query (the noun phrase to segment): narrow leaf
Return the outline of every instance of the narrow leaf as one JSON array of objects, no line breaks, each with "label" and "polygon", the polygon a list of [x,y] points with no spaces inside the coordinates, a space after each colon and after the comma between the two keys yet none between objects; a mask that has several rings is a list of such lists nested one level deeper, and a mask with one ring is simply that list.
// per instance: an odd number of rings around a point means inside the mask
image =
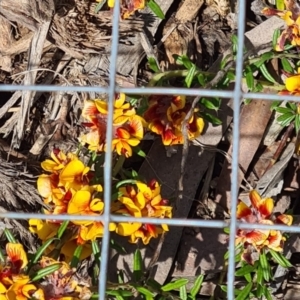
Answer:
[{"label": "narrow leaf", "polygon": [[153,0],[151,0],[147,2],[147,5],[156,16],[161,19],[165,19],[165,16],[159,5]]},{"label": "narrow leaf", "polygon": [[275,110],[275,108],[279,106],[282,101],[273,101],[271,107],[271,111],[274,110]]},{"label": "narrow leaf", "polygon": [[290,63],[288,59],[284,57],[282,57],[281,60],[282,66],[284,70],[285,71],[289,73],[293,73],[294,70]]},{"label": "narrow leaf", "polygon": [[182,285],[184,286],[181,286],[179,291],[180,299],[185,300],[187,300],[187,294],[186,285]]},{"label": "narrow leaf", "polygon": [[134,263],[133,268],[134,278],[136,282],[139,282],[141,279],[143,271],[143,264],[142,257],[141,253],[139,249],[137,249],[134,254]]},{"label": "narrow leaf", "polygon": [[112,296],[130,297],[133,296],[132,292],[131,292],[127,290],[123,290],[119,289],[121,290],[106,290],[106,294]]},{"label": "narrow leaf", "polygon": [[32,282],[36,281],[44,277],[53,273],[59,269],[61,269],[60,268],[62,264],[60,263],[55,263],[53,264],[48,266],[36,272],[36,273],[31,279]]},{"label": "narrow leaf", "polygon": [[269,263],[268,263],[266,255],[264,251],[262,251],[259,256],[259,264],[260,264],[263,275],[263,278],[268,282],[270,278],[269,267]]},{"label": "narrow leaf", "polygon": [[122,186],[126,184],[136,184],[137,181],[135,180],[130,179],[126,179],[126,180],[119,181],[116,185],[116,188],[120,188]]},{"label": "narrow leaf", "polygon": [[156,73],[160,72],[159,66],[157,64],[156,59],[152,57],[148,57],[148,60],[149,68]]},{"label": "narrow leaf", "polygon": [[83,246],[82,245],[78,245],[75,250],[70,264],[71,268],[77,268],[78,266],[78,262],[79,264],[81,254],[83,249]]},{"label": "narrow leaf", "polygon": [[281,32],[279,28],[277,28],[276,30],[275,28],[272,39],[272,44],[273,48],[276,48],[277,43],[278,39],[281,34]]},{"label": "narrow leaf", "polygon": [[8,241],[8,242],[13,243],[17,243],[15,238],[9,229],[5,228],[7,229],[4,229],[4,233]]},{"label": "narrow leaf", "polygon": [[97,14],[102,8],[107,1],[108,0],[101,0],[97,5],[95,8],[95,13]]},{"label": "narrow leaf", "polygon": [[38,261],[48,247],[52,244],[55,239],[56,241],[56,238],[52,238],[48,240],[40,247],[39,247],[34,256],[31,263],[33,264],[38,262]]},{"label": "narrow leaf", "polygon": [[267,69],[266,65],[263,63],[259,68],[262,74],[265,78],[267,80],[272,83],[276,84],[277,83],[275,79],[272,76]]},{"label": "narrow leaf", "polygon": [[292,266],[292,265],[289,260],[286,259],[282,254],[275,251],[271,249],[269,249],[269,251],[274,260],[281,266],[285,268],[293,267]]},{"label": "narrow leaf", "polygon": [[254,78],[252,70],[250,66],[247,66],[245,69],[246,79],[246,83],[249,90],[252,91],[254,88]]},{"label": "narrow leaf", "polygon": [[190,291],[190,295],[193,297],[195,297],[199,292],[204,279],[204,275],[199,275],[196,279],[193,285],[193,286]]},{"label": "narrow leaf", "polygon": [[156,295],[144,287],[138,286],[136,286],[135,289],[140,293],[146,296],[147,296],[152,298]]},{"label": "narrow leaf", "polygon": [[250,293],[251,292],[253,283],[251,282],[246,285],[246,286],[236,298],[236,300],[243,300],[247,298]]},{"label": "narrow leaf", "polygon": [[256,266],[254,265],[247,265],[249,264],[246,265],[242,267],[238,270],[235,273],[236,276],[243,276],[252,272],[256,269]]},{"label": "narrow leaf", "polygon": [[63,221],[58,230],[57,235],[58,239],[62,239],[60,238],[64,235],[63,234],[65,231],[69,223],[69,221],[65,220],[67,221]]},{"label": "narrow leaf", "polygon": [[167,291],[171,291],[177,289],[178,289],[182,286],[187,284],[188,282],[188,280],[186,279],[179,279],[175,281],[167,284],[161,287],[161,290],[165,292]]},{"label": "narrow leaf", "polygon": [[188,73],[184,80],[187,88],[190,88],[192,84],[195,74],[196,70],[196,65],[192,64],[194,65],[190,68]]}]

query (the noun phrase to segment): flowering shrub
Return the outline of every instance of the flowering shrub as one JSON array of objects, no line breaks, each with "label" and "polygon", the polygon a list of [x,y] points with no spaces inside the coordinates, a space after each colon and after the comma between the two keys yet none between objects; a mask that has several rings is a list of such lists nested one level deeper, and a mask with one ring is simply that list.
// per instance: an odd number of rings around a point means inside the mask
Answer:
[{"label": "flowering shrub", "polygon": [[[253,190],[248,194],[252,205],[249,207],[240,200],[237,209],[237,219],[246,223],[254,223],[271,225],[276,223],[279,224],[291,225],[293,220],[292,216],[290,215],[283,214],[275,216],[272,213],[274,205],[274,202],[272,198],[261,198],[257,191]],[[252,254],[254,250],[260,253],[262,249],[270,249],[281,252],[283,251],[283,242],[285,239],[280,231],[276,230],[251,230],[239,229],[237,233],[236,243],[237,245],[242,244],[244,248],[242,259],[253,265]]]}]

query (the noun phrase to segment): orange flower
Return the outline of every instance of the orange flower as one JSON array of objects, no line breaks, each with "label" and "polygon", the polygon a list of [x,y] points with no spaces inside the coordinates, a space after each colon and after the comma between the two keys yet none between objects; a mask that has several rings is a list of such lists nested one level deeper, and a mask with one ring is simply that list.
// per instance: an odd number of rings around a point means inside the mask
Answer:
[{"label": "orange flower", "polygon": [[6,251],[8,258],[8,260],[11,264],[12,272],[13,274],[17,274],[19,273],[21,269],[23,269],[27,266],[28,262],[26,253],[22,245],[18,243],[7,243],[6,246]]},{"label": "orange flower", "polygon": [[[118,94],[114,104],[113,129],[114,134],[112,142],[112,150],[117,152],[120,155],[128,157],[132,155],[132,151],[131,147],[134,147],[138,145],[143,137],[144,133],[143,127],[145,122],[141,117],[137,116],[134,108],[129,103],[125,101],[125,94]],[[107,148],[106,141],[106,133],[108,109],[108,105],[106,101],[97,99],[95,100],[86,100],[84,106],[82,116],[90,122],[88,123],[83,123],[87,128],[87,133],[82,135],[79,139],[82,144],[88,144],[88,150],[102,152]]]},{"label": "orange flower", "polygon": [[[70,214],[87,215],[91,215],[98,216],[96,215],[102,214],[104,208],[104,204],[102,200],[98,198],[93,198],[91,192],[87,190],[80,190],[75,193],[73,197],[70,201],[68,205],[67,213]],[[76,225],[89,225],[93,223],[93,221],[77,221],[73,220],[72,223]]]},{"label": "orange flower", "polygon": [[283,19],[286,23],[287,27],[281,34],[278,39],[275,49],[277,51],[283,51],[286,41],[288,41],[294,46],[299,46],[300,44],[300,13],[299,15],[300,10],[299,6],[295,0],[284,0],[285,4],[286,10],[279,10],[268,7],[263,9],[262,13],[266,16],[276,15]]},{"label": "orange flower", "polygon": [[[137,181],[135,185],[127,185],[119,189],[119,192],[123,195],[113,205],[112,210],[114,213],[139,217],[147,217],[170,218],[172,217],[172,207],[167,205],[168,201],[162,198],[160,194],[160,187],[157,181],[152,180],[148,185],[139,181]],[[118,223],[116,229],[116,233],[123,236],[129,236],[129,241],[135,243],[140,239],[147,245],[152,237],[156,238],[160,234],[165,231],[168,231],[168,226],[163,224],[160,228],[154,225],[135,222],[136,223]]]},{"label": "orange flower", "polygon": [[[249,207],[240,200],[237,207],[237,219],[247,223],[254,223],[272,225],[276,223],[291,225],[293,220],[292,216],[283,214],[276,216],[272,215],[274,204],[273,199],[267,198],[262,199],[258,192],[253,190],[248,194],[252,205]],[[238,229],[236,239],[236,244],[243,244],[245,249],[243,257],[246,260],[250,263],[254,263],[248,259],[250,259],[249,252],[249,247],[254,247],[259,252],[263,248],[268,248],[277,251],[281,251],[283,250],[282,246],[285,239],[279,231],[275,230],[254,230]]]},{"label": "orange flower", "polygon": [[[149,124],[149,129],[156,134],[161,135],[163,144],[167,146],[177,144],[182,144],[183,142],[182,128],[183,122],[186,116],[190,109],[190,105],[186,103],[185,96],[160,96],[150,96],[149,101],[149,106],[148,110],[144,114],[145,119]],[[197,109],[195,109],[193,113],[188,122],[188,138],[191,140],[197,137],[202,133],[204,126],[204,121],[196,115]]]},{"label": "orange flower", "polygon": [[[44,300],[44,296],[42,290],[37,288],[34,284],[30,283],[30,279],[29,276],[25,275],[18,275],[13,278],[14,283],[10,286],[6,293],[7,300],[8,299],[22,300],[33,299],[39,299]],[[36,298],[37,294],[40,298]]]},{"label": "orange flower", "polygon": [[[120,1],[121,7],[121,15],[122,19],[126,19],[131,15],[137,10],[142,9],[144,8],[146,4],[146,0],[133,0],[125,1],[127,0],[122,0]],[[115,0],[109,0],[107,1],[108,7],[113,8],[115,4]],[[97,2],[100,2],[100,0],[97,0]]]}]

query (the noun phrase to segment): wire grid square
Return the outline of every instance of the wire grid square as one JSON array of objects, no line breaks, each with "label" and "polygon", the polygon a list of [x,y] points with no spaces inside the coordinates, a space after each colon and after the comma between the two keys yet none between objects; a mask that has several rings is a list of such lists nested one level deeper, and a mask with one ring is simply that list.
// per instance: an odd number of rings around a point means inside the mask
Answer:
[{"label": "wire grid square", "polygon": [[[236,84],[233,91],[228,91],[179,88],[120,88],[115,85],[116,66],[118,51],[120,4],[120,0],[115,0],[115,4],[113,12],[113,28],[110,73],[109,77],[110,83],[108,88],[100,87],[62,86],[44,85],[46,86],[36,85],[19,86],[17,85],[0,85],[0,91],[27,91],[58,92],[62,91],[67,92],[75,91],[105,93],[109,94],[109,108],[107,132],[106,134],[108,141],[107,151],[105,157],[104,182],[104,197],[105,209],[103,215],[98,217],[88,216],[72,216],[72,220],[86,220],[101,221],[107,224],[110,222],[137,222],[160,225],[163,223],[172,226],[182,226],[216,228],[220,228],[229,227],[227,222],[215,220],[198,220],[168,219],[138,218],[111,215],[109,210],[111,199],[111,169],[112,153],[111,148],[112,132],[113,106],[114,96],[116,92],[121,92],[129,94],[165,94],[172,95],[177,94],[189,96],[205,96],[225,98],[233,98],[234,106],[233,146],[232,175],[231,191],[232,195],[229,248],[228,282],[227,299],[234,300],[235,244],[235,233],[237,228],[252,229],[269,229],[271,228],[288,232],[295,232],[300,233],[300,227],[296,226],[250,224],[238,223],[236,217],[236,212],[238,193],[237,179],[238,175],[239,131],[239,127],[240,101],[242,97],[249,99],[274,100],[287,100],[300,102],[300,97],[292,96],[282,96],[269,94],[249,93],[243,93],[241,87],[243,68],[243,50],[244,44],[246,0],[240,0],[238,4],[239,9],[238,20],[238,47],[236,61]],[[107,272],[109,256],[109,244],[110,234],[107,226],[105,226],[101,249],[101,261],[99,283],[99,299],[104,300],[107,276]],[[12,213],[0,213],[0,218],[23,219],[35,218],[44,220],[51,219],[51,215],[44,215],[36,213]],[[55,220],[71,220],[71,215],[57,215]]]}]

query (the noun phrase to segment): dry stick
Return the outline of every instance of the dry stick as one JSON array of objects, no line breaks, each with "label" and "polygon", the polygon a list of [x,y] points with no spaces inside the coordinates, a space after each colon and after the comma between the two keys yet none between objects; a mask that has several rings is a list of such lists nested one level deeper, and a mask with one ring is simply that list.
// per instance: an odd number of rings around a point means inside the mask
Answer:
[{"label": "dry stick", "polygon": [[294,128],[294,123],[291,123],[284,134],[277,149],[272,158],[269,164],[262,175],[262,176],[275,164],[282,153],[288,139],[292,133],[292,132]]}]

